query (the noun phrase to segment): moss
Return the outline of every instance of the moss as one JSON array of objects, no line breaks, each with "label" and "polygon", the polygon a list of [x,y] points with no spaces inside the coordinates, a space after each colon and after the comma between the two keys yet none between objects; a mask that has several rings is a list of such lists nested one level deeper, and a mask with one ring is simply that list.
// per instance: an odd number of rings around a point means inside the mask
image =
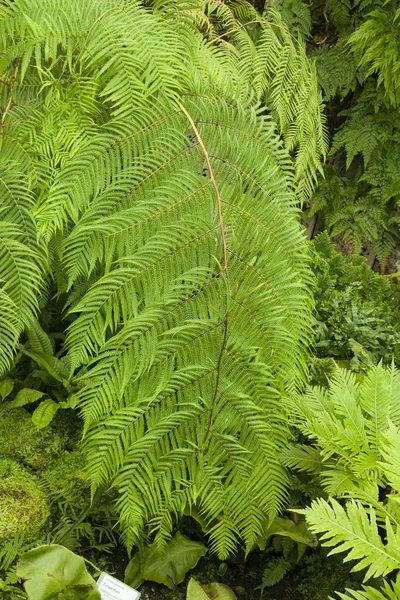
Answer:
[{"label": "moss", "polygon": [[64,506],[69,505],[74,512],[79,512],[90,502],[90,494],[84,474],[85,459],[82,452],[77,450],[72,452],[64,451],[56,458],[50,461],[47,467],[42,474],[42,478],[45,489],[50,499],[54,500],[61,499]]},{"label": "moss", "polygon": [[27,470],[14,461],[2,459],[0,463],[0,542],[13,538],[21,533],[25,533],[25,539],[29,541],[34,540],[39,537],[44,525],[49,517],[50,512],[46,496],[39,486],[36,478]]},{"label": "moss", "polygon": [[0,459],[11,459],[38,470],[45,468],[51,458],[60,452],[63,446],[64,439],[59,433],[55,433],[51,427],[38,430],[32,422],[30,414],[23,408],[9,410],[5,407],[0,410]]}]

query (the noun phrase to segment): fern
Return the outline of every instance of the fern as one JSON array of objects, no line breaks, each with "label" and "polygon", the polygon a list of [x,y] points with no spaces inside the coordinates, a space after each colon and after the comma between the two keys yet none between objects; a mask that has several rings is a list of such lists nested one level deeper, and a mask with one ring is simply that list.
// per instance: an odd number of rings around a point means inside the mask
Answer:
[{"label": "fern", "polygon": [[356,50],[359,48],[364,52],[360,64],[369,66],[366,76],[376,73],[378,74],[378,86],[384,87],[384,99],[397,108],[399,104],[398,76],[399,70],[399,53],[400,49],[399,26],[400,10],[397,6],[397,2],[385,3],[385,10],[375,10],[370,13],[368,19],[351,35],[350,40]]},{"label": "fern", "polygon": [[[14,293],[2,313],[10,341],[5,348],[4,369],[9,363],[24,325],[33,347],[23,351],[68,388],[72,379],[79,388],[73,399],[83,413],[89,477],[93,490],[112,483],[119,491],[118,508],[125,541],[129,547],[151,534],[160,549],[166,544],[176,520],[190,507],[197,510],[210,532],[211,548],[225,558],[241,538],[249,549],[286,498],[287,477],[277,457],[287,439],[287,426],[278,388],[292,389],[305,370],[305,349],[310,333],[309,261],[304,235],[298,223],[297,198],[311,191],[325,143],[314,67],[284,28],[258,17],[248,28],[245,20],[255,12],[246,4],[156,2],[148,8],[135,1],[8,0],[0,6],[2,136],[5,162],[26,178],[17,199],[19,228],[26,202],[30,232],[13,252],[21,263],[21,286],[17,295],[12,267],[5,273],[2,294]],[[44,337],[32,328],[42,286],[64,300],[69,322],[65,346],[67,356],[61,359],[39,349]],[[9,317],[19,301],[18,325]],[[215,36],[221,22],[223,34]]]},{"label": "fern", "polygon": [[311,27],[311,12],[309,6],[300,0],[289,0],[287,3],[282,0],[274,0],[268,4],[267,11],[272,9],[274,11],[278,12],[283,22],[289,30],[296,38],[307,39],[310,33]]},{"label": "fern", "polygon": [[[365,570],[364,581],[374,577],[384,577],[400,568],[400,516],[398,490],[400,479],[400,438],[399,417],[400,377],[393,367],[386,370],[380,365],[370,370],[360,385],[351,373],[339,370],[331,380],[329,393],[319,388],[312,388],[301,403],[295,400],[294,409],[300,429],[316,444],[312,451],[319,450],[322,462],[321,483],[330,496],[341,496],[347,499],[344,506],[331,497],[327,500],[320,498],[312,502],[311,506],[299,512],[305,513],[308,526],[313,533],[321,535],[322,544],[331,548],[331,554],[345,552],[345,560],[356,560],[353,570]],[[367,598],[371,599],[394,598],[398,587],[397,581],[392,587],[386,583],[380,592],[369,587],[360,592],[350,591],[347,593],[358,599]],[[316,471],[304,459],[305,451],[289,448],[283,454],[283,462],[301,470]],[[382,502],[384,491],[386,496]]]},{"label": "fern", "polygon": [[316,533],[324,532],[320,539],[325,546],[334,547],[330,554],[341,552],[347,552],[345,560],[358,560],[353,568],[354,571],[366,569],[364,580],[374,577],[384,576],[396,569],[400,568],[399,552],[400,548],[400,532],[393,528],[388,520],[386,524],[387,538],[386,545],[382,540],[379,534],[375,511],[371,509],[368,514],[360,501],[352,500],[346,503],[346,509],[332,498],[329,503],[322,498],[313,502],[310,508],[304,510],[310,529]]},{"label": "fern", "polygon": [[363,591],[347,590],[345,595],[338,592],[338,594],[342,599],[346,600],[350,596],[358,600],[397,600],[399,596],[400,592],[400,582],[398,577],[395,582],[387,583],[389,582],[384,582],[384,587],[378,590],[369,586],[363,586]]},{"label": "fern", "polygon": [[[393,449],[393,433],[388,424],[388,418],[396,429],[399,425],[398,405],[400,380],[398,372],[393,368],[386,370],[380,365],[369,371],[360,386],[357,382],[355,375],[343,369],[338,369],[331,381],[329,391],[319,388],[310,388],[304,396],[296,396],[291,406],[297,418],[296,424],[303,433],[317,440],[319,448],[288,447],[282,454],[282,461],[288,466],[313,473],[318,472],[317,450],[320,454],[321,466],[320,476],[324,487],[330,496],[343,496],[364,492],[372,498],[378,498],[378,486],[384,486],[393,483],[393,476],[388,477],[388,472],[382,465],[389,452],[388,448]],[[397,464],[392,453],[385,463]],[[390,436],[391,444],[387,443],[386,436]]]}]

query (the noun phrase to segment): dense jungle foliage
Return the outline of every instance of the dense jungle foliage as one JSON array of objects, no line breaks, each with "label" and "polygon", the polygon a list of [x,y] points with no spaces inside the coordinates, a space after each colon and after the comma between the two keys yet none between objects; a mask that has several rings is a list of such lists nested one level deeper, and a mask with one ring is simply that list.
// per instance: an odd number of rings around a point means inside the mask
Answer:
[{"label": "dense jungle foliage", "polygon": [[323,600],[352,597],[358,600],[394,600],[400,596],[400,329],[399,159],[400,155],[400,4],[383,0],[268,0],[265,5],[239,0],[1,0],[0,11],[0,593],[5,600],[100,600],[97,578],[104,570],[142,593],[142,598]]}]

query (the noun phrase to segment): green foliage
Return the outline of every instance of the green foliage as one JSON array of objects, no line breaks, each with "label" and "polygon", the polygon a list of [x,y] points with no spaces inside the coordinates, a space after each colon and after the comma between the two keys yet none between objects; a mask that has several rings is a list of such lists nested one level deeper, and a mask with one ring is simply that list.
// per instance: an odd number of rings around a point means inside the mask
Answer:
[{"label": "green foliage", "polygon": [[64,547],[57,545],[39,546],[22,555],[17,565],[17,575],[25,581],[24,585],[30,600],[84,600],[100,600],[100,595],[95,582],[88,572],[83,558],[76,555]]},{"label": "green foliage", "polygon": [[388,518],[386,522],[387,543],[383,543],[378,528],[377,516],[372,507],[368,513],[361,502],[356,500],[347,501],[345,509],[334,499],[327,500],[320,499],[314,501],[310,508],[305,510],[306,517],[311,529],[317,533],[324,532],[320,539],[325,546],[334,547],[332,553],[343,552],[347,553],[345,560],[357,560],[352,570],[361,570],[366,569],[364,580],[374,577],[384,576],[391,572],[400,568],[399,552],[400,538],[397,527],[393,528]]},{"label": "green foliage", "polygon": [[[399,288],[386,277],[380,276],[369,268],[364,258],[354,255],[344,255],[336,251],[326,232],[317,236],[312,242],[313,256],[313,268],[315,276],[315,308],[314,315],[315,347],[318,358],[331,357],[345,361],[353,371],[365,370],[382,360],[389,363],[393,360],[398,364],[400,360],[400,336],[398,330],[400,311],[398,299]],[[328,374],[332,372],[332,363],[324,362],[320,366],[314,360],[312,376],[317,378],[317,382],[325,385],[326,381],[322,379],[318,369],[325,368]]]},{"label": "green foliage", "polygon": [[[365,570],[364,581],[374,577],[382,577],[400,569],[400,523],[399,519],[400,449],[400,424],[399,417],[400,395],[400,374],[393,368],[385,369],[380,365],[370,370],[359,385],[355,376],[347,371],[338,369],[337,374],[331,379],[329,390],[318,388],[309,389],[303,397],[297,396],[292,405],[297,425],[305,436],[309,436],[312,446],[290,446],[282,455],[283,463],[290,467],[316,473],[316,462],[310,464],[309,455],[320,456],[320,480],[329,496],[340,496],[348,499],[344,506],[331,497],[327,500],[322,498],[313,501],[311,506],[298,512],[304,513],[311,531],[317,534],[324,534],[320,538],[323,545],[333,548],[330,553],[346,552],[346,560],[356,561],[353,567],[354,571]],[[393,598],[394,590],[387,584],[380,593],[369,588],[351,592],[354,598]]]},{"label": "green foliage", "polygon": [[186,600],[236,600],[236,597],[232,590],[226,585],[219,583],[201,584],[191,577],[188,586]]},{"label": "green foliage", "polygon": [[350,92],[355,90],[357,85],[357,60],[353,53],[349,52],[347,37],[337,39],[337,43],[332,47],[324,45],[317,49],[313,54],[317,69],[318,81],[323,91],[324,99],[327,101],[331,100],[338,94],[342,99]]},{"label": "green foliage", "polygon": [[173,539],[166,544],[164,552],[160,553],[154,544],[147,546],[142,550],[135,554],[129,563],[125,571],[125,583],[134,588],[138,588],[144,581],[149,580],[164,584],[171,589],[183,581],[188,571],[195,567],[200,558],[206,554],[207,550],[206,546],[199,542],[195,542],[178,532],[177,532]]},{"label": "green foliage", "polygon": [[326,2],[273,2],[294,35],[298,35],[300,17],[308,11],[312,28],[307,30],[303,21],[302,34],[308,37],[308,50],[315,62],[319,83],[328,106],[332,142],[331,155],[318,186],[314,197],[310,198],[311,213],[323,216],[329,235],[342,237],[350,250],[357,253],[367,249],[374,252],[384,272],[389,255],[398,242],[400,212],[399,197],[399,93],[398,78],[400,41],[399,22],[400,9],[397,0],[386,2],[382,0],[330,0]]},{"label": "green foliage", "polygon": [[265,531],[258,541],[258,545],[262,551],[265,549],[270,539],[274,536],[279,536],[290,539],[300,545],[305,546],[315,547],[317,543],[316,537],[310,533],[304,520],[297,522],[287,518],[276,517],[270,526]]},{"label": "green foliage", "polygon": [[399,127],[400,123],[398,112],[391,108],[379,108],[379,93],[370,82],[361,93],[355,106],[339,113],[347,118],[334,137],[331,150],[332,154],[344,148],[346,152],[346,174],[341,176],[340,159],[336,160],[337,165],[326,170],[326,179],[317,190],[311,213],[322,212],[326,221],[326,225],[332,236],[343,234],[350,245],[358,254],[368,243],[375,252],[379,261],[384,269],[389,254],[398,239],[399,213],[399,173],[398,168],[400,147]]},{"label": "green foliage", "polygon": [[38,479],[33,476],[25,469],[12,460],[4,460],[0,461],[0,546],[6,541],[17,537],[23,533],[27,541],[36,540],[43,532],[43,528],[49,517],[49,508],[46,496],[40,488]]},{"label": "green foliage", "polygon": [[311,12],[309,6],[300,0],[273,0],[266,5],[267,13],[271,10],[277,12],[285,25],[296,38],[305,39],[309,36],[311,28]]},{"label": "green foliage", "polygon": [[[227,558],[240,538],[251,548],[267,520],[273,519],[286,496],[287,477],[277,458],[286,441],[287,426],[278,391],[304,379],[306,346],[310,335],[310,271],[304,235],[298,223],[297,200],[311,193],[326,145],[314,64],[282,25],[259,17],[248,5],[218,6],[214,3],[157,1],[148,7],[134,0],[33,0],[7,0],[0,6],[0,92],[4,197],[0,198],[8,260],[1,261],[0,275],[4,325],[0,367],[8,369],[24,327],[28,338],[16,359],[18,376],[32,360],[39,387],[24,380],[24,387],[53,393],[34,412],[34,422],[44,427],[58,407],[80,406],[85,424],[85,443],[92,494],[113,482],[119,493],[118,507],[125,543],[130,547],[149,534],[163,550],[178,518],[193,506],[208,526],[212,550]],[[59,319],[66,337],[59,349],[34,319],[41,308],[44,324],[48,297],[59,298]]]},{"label": "green foliage", "polygon": [[262,597],[265,588],[273,586],[280,582],[292,567],[292,563],[289,562],[282,557],[278,557],[270,560],[267,567],[264,571],[262,581],[260,588]]},{"label": "green foliage", "polygon": [[[389,485],[394,489],[398,489],[390,469],[388,470],[384,463],[392,463],[395,447],[392,437],[392,428],[400,427],[399,414],[400,374],[392,367],[385,369],[381,364],[369,371],[359,385],[355,375],[344,369],[338,369],[330,382],[329,390],[317,387],[309,388],[304,395],[295,395],[291,404],[296,425],[302,433],[316,441],[315,445],[297,445],[288,447],[282,454],[283,463],[290,467],[306,471],[312,474],[319,473],[322,484],[327,493],[332,496],[341,496],[353,493],[366,494],[375,502],[378,498],[379,488]],[[390,502],[388,506],[397,504]]]},{"label": "green foliage", "polygon": [[30,414],[23,408],[19,408],[8,410],[8,407],[3,405],[0,409],[0,458],[7,458],[15,460],[26,466],[39,470],[44,469],[50,460],[56,456],[61,450],[65,441],[63,436],[51,429],[44,429],[39,431],[32,422]]},{"label": "green foliage", "polygon": [[350,37],[349,42],[353,44],[356,52],[358,48],[364,52],[360,63],[368,67],[366,75],[378,74],[377,85],[384,88],[383,100],[387,100],[392,105],[398,108],[400,99],[399,92],[398,76],[399,72],[400,44],[399,28],[400,10],[395,0],[390,2],[386,2],[381,10],[375,10],[368,14],[368,18]]},{"label": "green foliage", "polygon": [[400,590],[400,581],[398,577],[395,582],[384,582],[384,586],[379,590],[373,588],[369,586],[364,586],[362,591],[347,590],[346,596],[340,593],[337,594],[344,600],[346,600],[349,596],[354,598],[357,600],[397,600],[399,596]]}]

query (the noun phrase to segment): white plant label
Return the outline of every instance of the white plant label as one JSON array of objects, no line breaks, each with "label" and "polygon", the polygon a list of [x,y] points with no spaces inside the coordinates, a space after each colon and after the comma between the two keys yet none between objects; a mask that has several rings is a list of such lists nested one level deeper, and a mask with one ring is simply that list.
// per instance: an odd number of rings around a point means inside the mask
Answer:
[{"label": "white plant label", "polygon": [[101,596],[101,600],[139,600],[141,593],[123,583],[117,579],[106,573],[102,573],[97,582],[97,586]]}]

